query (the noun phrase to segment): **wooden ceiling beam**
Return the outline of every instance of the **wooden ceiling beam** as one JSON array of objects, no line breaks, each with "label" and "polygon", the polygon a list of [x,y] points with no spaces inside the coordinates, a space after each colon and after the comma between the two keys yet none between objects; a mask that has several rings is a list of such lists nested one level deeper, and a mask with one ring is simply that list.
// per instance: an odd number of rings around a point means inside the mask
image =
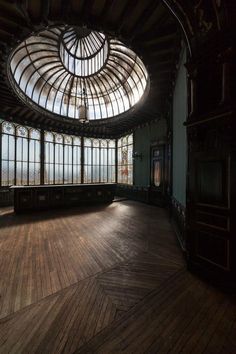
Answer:
[{"label": "wooden ceiling beam", "polygon": [[171,68],[174,64],[173,65],[173,61],[170,57],[168,61],[155,61],[151,63],[149,63],[149,68],[151,71],[154,70],[158,70],[160,68],[164,68],[166,67]]},{"label": "wooden ceiling beam", "polygon": [[155,50],[151,51],[149,55],[150,61],[152,61],[152,59],[158,57],[162,57],[173,54],[174,52],[174,48],[172,47],[163,47],[163,49],[157,50]]},{"label": "wooden ceiling beam", "polygon": [[41,0],[41,14],[42,18],[45,23],[48,23],[48,19],[50,11],[50,0]]},{"label": "wooden ceiling beam", "polygon": [[17,25],[21,27],[26,26],[27,24],[23,16],[15,16],[17,15],[13,13],[8,10],[1,4],[0,5],[0,16],[1,20],[0,23],[2,23],[2,21],[5,21],[9,23],[10,25],[17,26]]},{"label": "wooden ceiling beam", "polygon": [[138,5],[139,0],[132,0],[134,1],[130,1],[126,2],[126,5],[123,10],[117,22],[119,23],[118,28],[118,32],[122,32],[122,31],[124,27],[126,22],[129,21],[129,18],[132,13],[134,10],[136,5]]},{"label": "wooden ceiling beam", "polygon": [[100,25],[101,25],[107,22],[107,19],[108,15],[112,8],[115,1],[116,0],[106,0],[103,11],[100,16],[99,16],[97,20]]},{"label": "wooden ceiling beam", "polygon": [[150,67],[157,62],[167,62],[171,60],[173,62],[174,55],[174,51],[172,48],[171,50],[165,53],[155,53],[155,55],[147,57],[148,58],[144,57],[148,60],[147,63],[147,64],[148,69],[150,65]]},{"label": "wooden ceiling beam", "polygon": [[24,19],[26,23],[28,28],[30,28],[33,32],[34,28],[34,25],[31,17],[28,10],[28,0],[16,0],[15,5],[17,9],[17,10],[21,15]]},{"label": "wooden ceiling beam", "polygon": [[173,23],[155,27],[154,28],[152,31],[147,32],[141,36],[140,35],[137,39],[138,42],[146,43],[146,45],[150,45],[150,43],[155,42],[153,43],[158,42],[168,39],[172,36],[176,36],[177,34],[177,27],[175,22],[173,22]]},{"label": "wooden ceiling beam", "polygon": [[0,94],[0,102],[4,97],[4,99],[8,99],[9,102],[15,103],[15,100],[12,99],[11,95],[8,94],[10,93],[5,93],[1,91]]},{"label": "wooden ceiling beam", "polygon": [[2,107],[6,106],[7,107],[11,108],[14,107],[14,104],[10,101],[7,100],[7,97],[6,99],[2,99],[0,100],[1,106]]},{"label": "wooden ceiling beam", "polygon": [[174,34],[174,35],[160,38],[154,42],[148,42],[143,43],[141,48],[144,50],[149,51],[147,50],[154,51],[152,50],[158,51],[167,48],[167,47],[170,48],[174,47],[176,44],[176,34]]},{"label": "wooden ceiling beam", "polygon": [[12,35],[11,35],[8,33],[0,29],[0,45],[6,45],[6,43],[12,40]]},{"label": "wooden ceiling beam", "polygon": [[153,0],[146,8],[142,14],[138,17],[135,23],[135,29],[132,30],[132,42],[136,36],[140,33],[142,33],[142,28],[145,23],[153,14],[160,5],[161,5],[160,0]]},{"label": "wooden ceiling beam", "polygon": [[92,9],[95,2],[95,0],[85,1],[87,0],[85,0],[82,7],[81,14],[82,19],[83,17],[83,22],[89,27],[93,22]]},{"label": "wooden ceiling beam", "polygon": [[16,23],[13,23],[3,18],[2,19],[0,14],[0,26],[1,31],[5,32],[6,33],[10,36],[14,36],[23,30],[24,30],[24,27],[21,26]]}]

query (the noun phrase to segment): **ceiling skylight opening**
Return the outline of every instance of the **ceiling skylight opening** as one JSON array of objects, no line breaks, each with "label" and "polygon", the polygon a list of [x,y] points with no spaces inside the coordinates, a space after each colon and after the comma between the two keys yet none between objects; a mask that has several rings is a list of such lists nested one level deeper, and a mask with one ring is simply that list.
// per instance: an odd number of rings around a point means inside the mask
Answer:
[{"label": "ceiling skylight opening", "polygon": [[102,33],[81,27],[74,27],[62,25],[45,29],[23,41],[12,53],[9,59],[9,75],[10,81],[17,94],[24,102],[42,113],[53,114],[66,118],[71,118],[81,120],[80,113],[86,109],[90,121],[115,117],[127,111],[138,103],[148,88],[148,73],[141,59],[123,43]]}]

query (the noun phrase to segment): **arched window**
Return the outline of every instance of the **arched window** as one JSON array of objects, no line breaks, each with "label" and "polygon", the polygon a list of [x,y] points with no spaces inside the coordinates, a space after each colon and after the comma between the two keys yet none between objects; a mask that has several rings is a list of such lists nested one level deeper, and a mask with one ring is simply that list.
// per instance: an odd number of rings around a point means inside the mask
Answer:
[{"label": "arched window", "polygon": [[72,141],[72,137],[67,135],[64,135],[64,183],[72,183],[73,181],[73,152]]},{"label": "arched window", "polygon": [[84,141],[84,183],[91,183],[93,182],[92,171],[92,139],[85,138]]},{"label": "arched window", "polygon": [[40,137],[40,133],[38,130],[34,129],[30,129],[29,132],[29,185],[36,185],[40,184]]},{"label": "arched window", "polygon": [[54,182],[54,163],[55,159],[54,152],[54,135],[51,133],[46,131],[44,141],[45,139],[45,148],[44,146],[45,151],[44,170],[44,183],[47,184],[53,184]]},{"label": "arched window", "polygon": [[2,147],[1,176],[1,182],[2,186],[7,186],[16,184],[15,183],[15,128],[14,124],[7,122],[2,122],[1,128],[2,130]]},{"label": "arched window", "polygon": [[114,140],[108,140],[108,154],[107,158],[108,172],[108,176],[107,181],[110,182],[115,182],[116,178],[116,145]]},{"label": "arched window", "polygon": [[22,126],[17,126],[16,131],[16,185],[27,185],[28,183],[28,170],[29,150],[28,129]]},{"label": "arched window", "polygon": [[54,184],[81,183],[81,138],[67,135],[61,135],[61,134],[45,132],[45,168],[44,166],[45,173],[45,177],[44,182],[47,184]]},{"label": "arched window", "polygon": [[133,162],[132,158],[133,152],[133,134],[126,136],[118,140],[118,183],[131,184],[133,184]]},{"label": "arched window", "polygon": [[54,165],[55,169],[55,178],[54,183],[57,184],[62,184],[63,182],[63,167],[64,163],[63,144],[63,136],[59,134],[55,134],[55,161]]},{"label": "arched window", "polygon": [[100,141],[96,139],[93,139],[92,144],[92,182],[95,183],[99,183],[100,179]]},{"label": "arched window", "polygon": [[73,183],[81,183],[81,139],[78,137],[73,137]]},{"label": "arched window", "polygon": [[115,141],[102,139],[87,139],[87,137],[84,141],[84,182],[87,183],[115,182]]}]

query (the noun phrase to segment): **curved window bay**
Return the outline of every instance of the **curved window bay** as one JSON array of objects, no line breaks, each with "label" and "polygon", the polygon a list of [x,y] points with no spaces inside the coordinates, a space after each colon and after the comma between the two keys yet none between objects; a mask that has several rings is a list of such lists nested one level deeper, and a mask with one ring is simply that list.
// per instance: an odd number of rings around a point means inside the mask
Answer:
[{"label": "curved window bay", "polygon": [[[0,153],[1,163],[0,186],[23,185],[55,184],[102,183],[110,183],[118,181],[120,183],[132,184],[132,151],[133,147],[132,134],[117,140],[111,139],[107,139],[85,138],[52,132],[39,130],[7,121],[0,121],[1,140]],[[118,166],[117,163],[117,151],[118,153]]]}]

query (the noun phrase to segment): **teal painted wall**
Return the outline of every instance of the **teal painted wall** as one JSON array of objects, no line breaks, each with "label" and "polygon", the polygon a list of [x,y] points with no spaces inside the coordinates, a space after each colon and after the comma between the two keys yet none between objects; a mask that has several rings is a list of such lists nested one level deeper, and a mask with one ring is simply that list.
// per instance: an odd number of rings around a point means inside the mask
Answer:
[{"label": "teal painted wall", "polygon": [[167,126],[165,118],[158,121],[150,124],[150,125],[143,128],[139,128],[134,131],[134,151],[137,151],[138,153],[142,153],[142,160],[138,159],[134,159],[134,186],[140,186],[145,187],[150,185],[150,151],[151,145],[165,138],[167,133]]},{"label": "teal painted wall", "polygon": [[187,49],[183,48],[180,58],[179,67],[176,83],[174,91],[173,104],[173,197],[176,199],[184,206],[186,205],[186,182],[187,160],[187,147],[186,128],[183,124],[187,118],[187,81],[186,70],[184,66],[186,62],[186,50]]}]

